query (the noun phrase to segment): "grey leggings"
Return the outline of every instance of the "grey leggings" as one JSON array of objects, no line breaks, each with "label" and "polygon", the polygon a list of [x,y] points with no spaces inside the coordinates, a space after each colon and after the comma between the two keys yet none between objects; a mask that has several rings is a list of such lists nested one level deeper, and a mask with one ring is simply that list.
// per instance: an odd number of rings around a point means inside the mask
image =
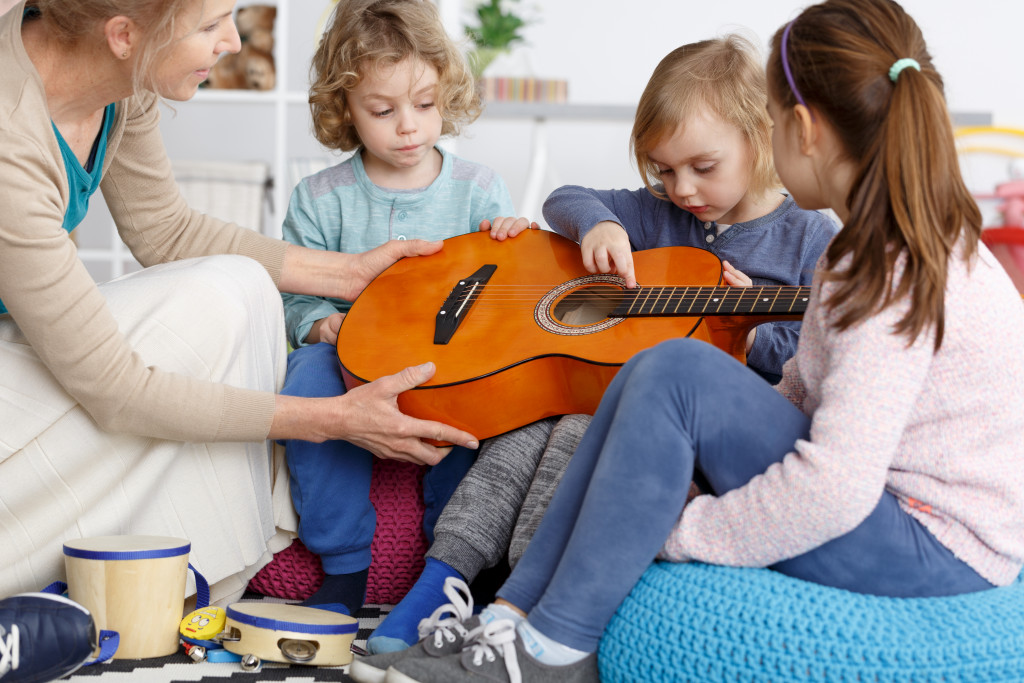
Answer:
[{"label": "grey leggings", "polygon": [[563,474],[574,451],[591,419],[589,415],[568,415],[545,419],[490,439],[483,443],[476,461],[458,487],[441,514],[435,526],[435,541],[426,555],[447,563],[470,582],[483,570],[499,563],[507,552],[511,566],[515,566],[533,535]]}]

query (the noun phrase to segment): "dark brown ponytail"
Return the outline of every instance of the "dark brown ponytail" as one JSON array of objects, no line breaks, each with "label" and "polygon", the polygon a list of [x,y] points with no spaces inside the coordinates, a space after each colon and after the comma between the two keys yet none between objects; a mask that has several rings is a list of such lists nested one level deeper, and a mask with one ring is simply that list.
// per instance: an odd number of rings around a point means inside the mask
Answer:
[{"label": "dark brown ponytail", "polygon": [[[981,214],[962,179],[941,77],[937,74],[918,26],[900,5],[890,0],[830,0],[806,9],[790,26],[785,57],[781,53],[782,29],[774,36],[768,66],[769,89],[785,110],[795,106],[794,86],[812,110],[832,124],[856,170],[847,203],[849,219],[826,251],[827,277],[840,283],[827,305],[844,305],[836,327],[843,330],[908,296],[909,308],[894,330],[912,342],[924,330],[935,326],[935,349],[941,345],[944,328],[944,297],[949,259],[974,255],[981,228]],[[890,78],[890,69],[901,59],[915,60],[917,66],[907,66]],[[906,259],[900,282],[893,282],[895,263],[903,255]],[[788,83],[781,59],[787,59],[793,85]],[[847,256],[849,265],[840,271],[832,270]],[[954,250],[961,241],[966,249],[962,255]]]}]

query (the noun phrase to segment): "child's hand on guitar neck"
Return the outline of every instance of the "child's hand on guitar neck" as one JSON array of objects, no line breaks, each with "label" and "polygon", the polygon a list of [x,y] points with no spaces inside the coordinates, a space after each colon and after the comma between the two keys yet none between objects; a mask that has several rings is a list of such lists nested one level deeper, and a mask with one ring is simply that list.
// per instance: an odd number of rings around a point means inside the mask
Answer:
[{"label": "child's hand on guitar neck", "polygon": [[[728,286],[734,286],[747,287],[752,286],[752,280],[741,271],[737,269],[727,261],[723,261],[723,278]],[[749,331],[745,345],[745,351],[749,354],[753,345],[756,335],[757,328],[755,327]]]},{"label": "child's hand on guitar neck", "polygon": [[731,286],[736,286],[747,287],[752,286],[752,281],[750,278],[727,261],[723,261],[723,277],[726,283]]},{"label": "child's hand on guitar neck", "polygon": [[489,231],[492,238],[501,241],[509,237],[514,237],[527,229],[540,229],[538,224],[523,217],[497,217],[492,220],[482,220],[479,226],[479,231]]},{"label": "child's hand on guitar neck", "polygon": [[593,226],[584,236],[580,243],[584,267],[591,273],[609,273],[621,275],[627,288],[633,288],[637,286],[632,250],[627,233],[621,225],[613,221],[601,221]]}]

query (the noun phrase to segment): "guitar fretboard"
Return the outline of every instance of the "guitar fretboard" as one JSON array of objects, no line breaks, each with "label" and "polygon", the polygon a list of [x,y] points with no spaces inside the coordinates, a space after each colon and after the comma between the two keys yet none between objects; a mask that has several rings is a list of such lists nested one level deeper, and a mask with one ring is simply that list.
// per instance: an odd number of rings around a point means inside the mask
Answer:
[{"label": "guitar fretboard", "polygon": [[721,286],[716,287],[698,286],[681,287],[675,286],[658,287],[641,287],[621,292],[621,301],[609,317],[672,316],[748,315],[796,315],[805,313],[810,296],[810,286],[759,286],[743,287]]}]

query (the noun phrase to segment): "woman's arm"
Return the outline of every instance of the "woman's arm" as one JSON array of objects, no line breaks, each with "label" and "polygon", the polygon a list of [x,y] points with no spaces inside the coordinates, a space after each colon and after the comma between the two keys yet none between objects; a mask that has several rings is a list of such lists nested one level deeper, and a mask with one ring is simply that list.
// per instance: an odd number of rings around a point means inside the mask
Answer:
[{"label": "woman's arm", "polygon": [[339,397],[313,399],[278,395],[269,439],[297,438],[318,442],[337,439],[344,439],[370,451],[379,457],[434,465],[451,449],[434,447],[422,440],[427,439],[458,444],[474,450],[479,444],[472,435],[444,424],[409,417],[399,412],[396,396],[430,379],[436,371],[432,363],[407,368],[398,373],[355,388]]},{"label": "woman's arm", "polygon": [[282,291],[298,294],[335,297],[352,300],[378,275],[401,258],[433,254],[440,250],[444,244],[440,241],[429,242],[424,240],[392,240],[376,248],[359,254],[350,254],[312,249],[289,244],[286,249],[278,287]]}]

